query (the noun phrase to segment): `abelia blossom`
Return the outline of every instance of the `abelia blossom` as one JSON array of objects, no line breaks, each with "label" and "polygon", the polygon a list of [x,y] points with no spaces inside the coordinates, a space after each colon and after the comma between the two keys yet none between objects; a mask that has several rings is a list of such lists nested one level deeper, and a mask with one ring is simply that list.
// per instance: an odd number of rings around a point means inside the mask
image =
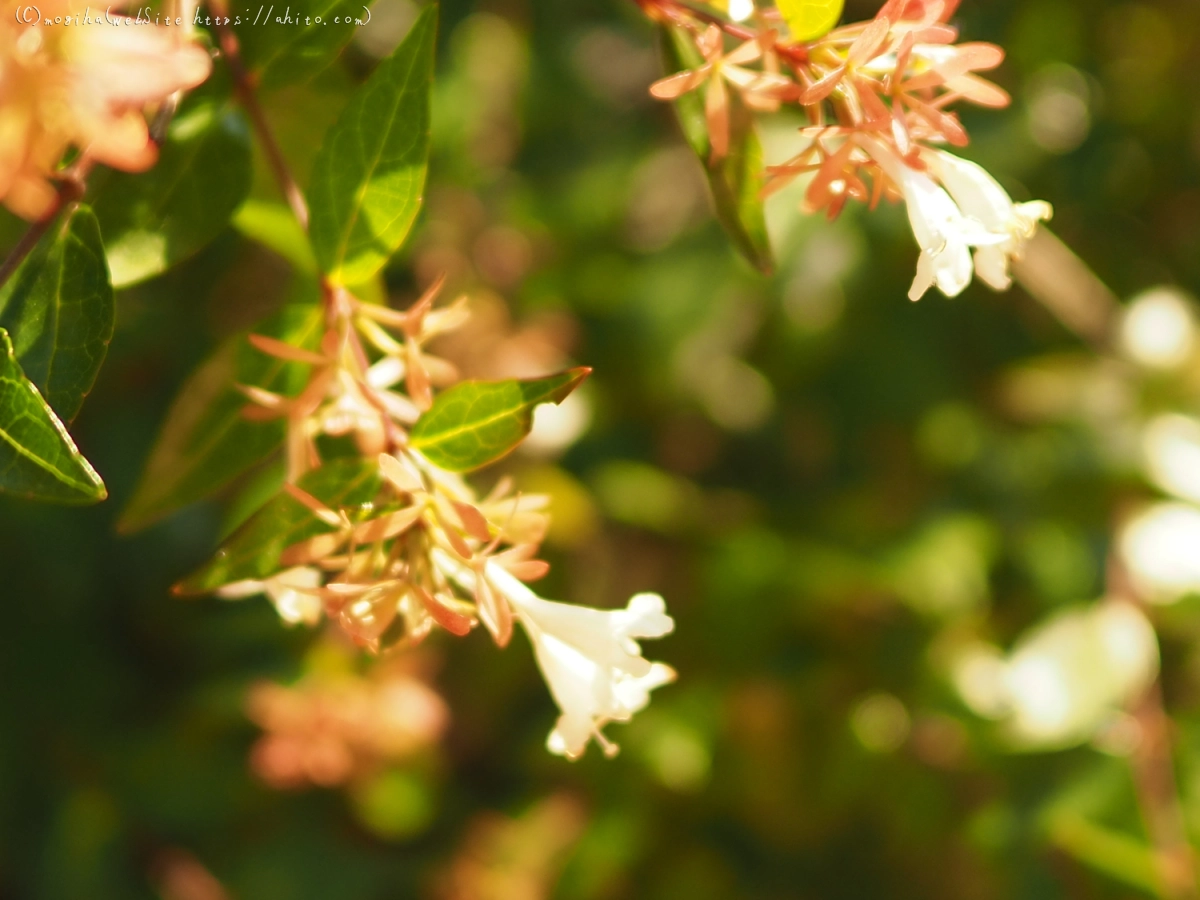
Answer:
[{"label": "abelia blossom", "polygon": [[302,566],[285,570],[263,580],[244,580],[229,584],[218,590],[217,595],[229,599],[238,599],[264,593],[272,602],[283,621],[289,624],[315,624],[321,619],[323,604],[316,590],[322,583],[322,574],[317,568]]},{"label": "abelia blossom", "polygon": [[[610,756],[617,748],[601,733],[605,723],[627,721],[649,702],[649,691],[675,678],[670,667],[643,659],[636,639],[667,635],[674,627],[660,596],[639,593],[624,610],[596,610],[543,600],[522,583],[544,577],[550,566],[536,556],[548,525],[547,496],[515,493],[510,479],[502,479],[483,500],[460,474],[443,469],[409,444],[407,426],[434,401],[433,389],[457,377],[452,366],[423,350],[424,342],[462,323],[466,310],[462,303],[434,310],[440,280],[407,313],[358,301],[343,290],[333,294],[332,314],[318,351],[293,346],[271,337],[251,334],[249,340],[259,352],[309,367],[308,383],[292,398],[251,386],[240,387],[252,402],[243,412],[254,419],[285,418],[287,425],[290,481],[283,490],[325,527],[280,550],[276,575],[224,585],[216,593],[231,598],[266,592],[285,621],[316,624],[326,616],[357,644],[377,653],[422,641],[437,627],[461,637],[481,623],[501,648],[509,642],[517,623],[525,629],[561,715],[547,745],[553,752],[577,759],[594,737]],[[381,488],[370,501],[335,510],[293,482],[320,462],[314,438],[321,434],[354,435],[361,456],[376,466]]]},{"label": "abelia blossom", "polygon": [[1053,213],[1052,207],[1044,201],[1015,203],[994,178],[979,165],[940,150],[927,150],[921,155],[931,174],[943,184],[965,215],[981,224],[991,233],[1002,238],[999,242],[979,246],[974,258],[975,270],[979,277],[996,290],[1006,290],[1012,285],[1009,270],[1010,259],[1019,259],[1026,242],[1032,238],[1040,221],[1049,220]]},{"label": "abelia blossom", "polygon": [[[498,563],[488,562],[480,579],[512,610],[532,642],[538,663],[561,714],[546,743],[551,752],[572,759],[580,758],[593,737],[610,758],[620,749],[601,732],[607,722],[626,722],[648,704],[650,691],[675,680],[675,671],[666,665],[645,660],[636,639],[661,637],[672,632],[675,622],[666,612],[663,597],[648,592],[633,596],[625,609],[603,610],[544,600]],[[451,577],[475,585],[475,577],[443,555],[437,559]]]},{"label": "abelia blossom", "polygon": [[[41,18],[29,25],[19,23],[16,2],[0,3],[0,197],[12,212],[31,220],[43,217],[54,207],[57,192],[51,182],[67,148],[75,146],[88,158],[124,171],[143,171],[155,163],[158,151],[149,134],[143,110],[204,81],[212,68],[207,52],[183,37],[183,29],[146,25],[127,27],[102,23],[74,24],[75,17],[84,15],[84,5],[70,0],[48,0],[40,5]],[[59,17],[72,19],[72,24],[45,24]]]},{"label": "abelia blossom", "polygon": [[991,233],[979,221],[965,216],[948,192],[934,181],[928,173],[913,168],[897,157],[885,143],[870,139],[863,139],[862,143],[879,165],[886,177],[899,187],[905,202],[911,227],[921,249],[915,278],[909,293],[910,299],[917,300],[935,283],[943,294],[952,298],[961,293],[972,280],[971,248],[999,243],[1005,238]]},{"label": "abelia blossom", "polygon": [[[824,211],[834,219],[851,199],[875,206],[883,198],[904,201],[921,253],[909,297],[916,300],[934,285],[949,297],[961,293],[975,274],[998,291],[1010,286],[1009,266],[1053,210],[1043,201],[1016,204],[984,169],[939,149],[941,145],[966,146],[969,136],[949,105],[961,100],[988,107],[1005,107],[1011,100],[1005,91],[976,74],[1000,66],[1005,51],[990,43],[957,43],[958,31],[948,24],[958,0],[887,0],[872,20],[844,25],[811,42],[791,43],[779,40],[780,11],[768,8],[759,14],[757,30],[699,15],[676,0],[638,0],[652,15],[691,30],[706,64],[654,83],[649,92],[668,100],[709,81],[709,132],[714,149],[728,146],[728,121],[711,111],[726,107],[726,84],[741,92],[748,106],[769,111],[791,102],[803,110],[810,125],[800,129],[803,148],[785,163],[768,167],[764,198],[800,176],[811,175],[802,206],[806,212]],[[724,53],[726,38],[740,42],[729,54]],[[761,71],[748,66],[763,59]]]},{"label": "abelia blossom", "polygon": [[738,90],[747,106],[762,111],[773,111],[779,108],[779,92],[791,82],[775,72],[749,70],[745,64],[764,58],[763,42],[756,40],[746,42],[728,54],[724,53],[722,33],[716,26],[710,26],[697,39],[697,46],[705,61],[695,69],[678,73],[655,82],[650,89],[651,94],[661,99],[674,99],[707,83],[705,98],[705,109],[713,159],[721,159],[728,153],[730,120],[729,97],[726,82]]}]

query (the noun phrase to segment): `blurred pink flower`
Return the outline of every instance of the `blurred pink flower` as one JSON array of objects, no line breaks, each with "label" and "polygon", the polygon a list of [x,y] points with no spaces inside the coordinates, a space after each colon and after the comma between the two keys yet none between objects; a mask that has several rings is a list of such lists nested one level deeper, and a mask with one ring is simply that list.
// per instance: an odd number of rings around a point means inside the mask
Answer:
[{"label": "blurred pink flower", "polygon": [[30,220],[45,216],[55,204],[56,191],[51,181],[64,154],[71,145],[93,160],[126,171],[144,171],[156,163],[157,149],[149,135],[143,111],[178,91],[194,87],[207,79],[212,63],[205,49],[187,40],[183,27],[125,23],[125,17],[108,19],[69,0],[43,0],[40,21],[20,25],[16,2],[0,3],[0,197],[11,211]]}]

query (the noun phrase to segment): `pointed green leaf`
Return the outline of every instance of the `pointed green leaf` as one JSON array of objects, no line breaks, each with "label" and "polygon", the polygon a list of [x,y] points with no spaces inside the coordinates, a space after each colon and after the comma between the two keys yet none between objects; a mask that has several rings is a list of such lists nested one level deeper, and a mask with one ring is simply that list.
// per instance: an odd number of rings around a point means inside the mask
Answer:
[{"label": "pointed green leaf", "polygon": [[113,331],[114,303],[97,220],[88,207],[80,206],[56,228],[0,290],[0,326],[8,331],[24,374],[39,389],[43,397],[65,422],[75,417],[102,364]]},{"label": "pointed green leaf", "polygon": [[[762,186],[763,154],[750,114],[735,96],[731,95],[729,152],[722,160],[713,161],[702,92],[696,89],[679,97],[674,104],[684,136],[704,166],[712,194],[715,215],[743,257],[762,273],[770,274],[774,266],[765,219],[764,206],[759,194]],[[687,31],[673,26],[661,26],[660,43],[666,71],[672,73],[696,68],[704,62]]]},{"label": "pointed green leaf", "polygon": [[16,359],[11,340],[4,330],[0,328],[0,491],[38,500],[63,503],[90,503],[103,500],[107,493],[102,481],[76,447],[61,422],[43,399],[36,388],[24,375]]},{"label": "pointed green leaf", "polygon": [[233,224],[243,235],[257,241],[287,260],[301,272],[315,274],[317,267],[307,235],[291,210],[283,204],[248,199],[233,216]]},{"label": "pointed green leaf", "polygon": [[580,367],[544,378],[524,381],[464,382],[440,394],[431,409],[423,415],[411,431],[410,444],[436,465],[451,471],[466,472],[483,466],[511,452],[530,432],[534,407],[543,403],[561,403],[590,373],[590,368]]},{"label": "pointed green leaf", "polygon": [[[263,579],[278,571],[282,552],[293,544],[321,534],[333,532],[335,528],[317,518],[312,511],[285,491],[281,491],[224,542],[211,562],[176,586],[176,593],[189,594],[207,593],[232,582],[248,579]],[[334,510],[361,508],[366,513],[384,485],[375,460],[348,458],[329,462],[304,476],[299,483],[300,487]]]},{"label": "pointed green leaf", "polygon": [[243,59],[261,87],[271,89],[299,82],[311,77],[329,65],[358,31],[369,15],[365,4],[358,0],[290,0],[279,7],[261,6],[243,12],[235,29],[238,33]]},{"label": "pointed green leaf", "polygon": [[133,174],[112,172],[96,187],[94,205],[107,250],[113,285],[119,288],[156,276],[201,249],[224,229],[249,192],[251,179],[251,147],[249,133],[239,112],[229,106],[203,101],[185,110],[172,122],[157,164],[147,172]]},{"label": "pointed green leaf", "polygon": [[420,207],[427,169],[430,120],[430,97],[436,28],[436,7],[430,6],[420,14],[408,35],[389,59],[382,62],[366,83],[359,88],[326,138],[315,162],[310,191],[311,222],[310,231],[319,265],[335,282],[348,285],[366,280],[380,269],[405,240]]},{"label": "pointed green leaf", "polygon": [[[247,470],[266,459],[284,443],[285,426],[282,420],[252,422],[241,414],[248,401],[234,385],[253,385],[288,396],[298,393],[306,382],[311,367],[278,359],[254,349],[241,333],[228,341],[186,381],[167,417],[135,494],[118,522],[119,531],[133,532],[215,492]],[[319,305],[292,304],[255,331],[315,351],[323,334],[324,314]]]}]

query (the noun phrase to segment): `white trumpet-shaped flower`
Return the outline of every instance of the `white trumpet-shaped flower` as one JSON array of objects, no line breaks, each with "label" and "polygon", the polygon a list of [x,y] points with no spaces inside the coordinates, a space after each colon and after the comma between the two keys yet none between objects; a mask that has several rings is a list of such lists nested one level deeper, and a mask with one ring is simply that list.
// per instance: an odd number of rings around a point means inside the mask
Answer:
[{"label": "white trumpet-shaped flower", "polygon": [[998,240],[988,243],[978,243],[974,258],[974,270],[982,280],[996,290],[1005,291],[1011,286],[1010,261],[1019,258],[1027,241],[1034,236],[1039,222],[1051,219],[1053,212],[1052,206],[1044,201],[1014,203],[1009,195],[987,171],[977,164],[940,150],[927,150],[921,155],[932,175],[942,183],[963,215],[980,224]]},{"label": "white trumpet-shaped flower", "polygon": [[[483,570],[483,578],[510,606],[528,634],[542,672],[561,714],[546,743],[551,752],[574,760],[582,756],[593,737],[609,757],[620,749],[603,735],[601,728],[609,722],[626,722],[649,703],[649,691],[675,680],[672,667],[645,659],[637,642],[641,638],[658,638],[671,632],[675,626],[660,595],[649,593],[635,594],[625,609],[603,610],[544,600],[496,562],[488,560]],[[442,572],[468,590],[475,590],[476,572],[436,550],[433,558]]]},{"label": "white trumpet-shaped flower", "polygon": [[909,292],[910,299],[916,301],[934,284],[947,297],[957,297],[972,280],[971,248],[1001,244],[1006,240],[1004,236],[992,233],[983,223],[965,214],[950,194],[927,173],[909,166],[881,141],[871,138],[864,138],[859,141],[903,194],[911,227],[921,250],[918,260],[916,276]]},{"label": "white trumpet-shaped flower", "polygon": [[972,263],[969,249],[977,235],[977,230],[962,214],[947,192],[922,173],[906,168],[902,185],[911,226],[921,248],[916,275],[909,292],[910,299],[917,300],[933,285],[949,298],[961,293],[971,281]]},{"label": "white trumpet-shaped flower", "polygon": [[264,580],[242,580],[226,585],[217,591],[218,596],[230,599],[238,599],[265,593],[276,608],[281,618],[289,624],[303,623],[314,626],[320,619],[323,611],[323,604],[315,590],[321,586],[323,579],[321,571],[313,567],[301,566],[282,571]]}]

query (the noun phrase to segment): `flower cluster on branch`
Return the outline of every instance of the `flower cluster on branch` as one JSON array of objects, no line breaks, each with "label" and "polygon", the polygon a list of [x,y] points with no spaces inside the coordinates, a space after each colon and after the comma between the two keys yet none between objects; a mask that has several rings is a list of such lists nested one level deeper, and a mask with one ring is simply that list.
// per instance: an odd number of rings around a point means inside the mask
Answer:
[{"label": "flower cluster on branch", "polygon": [[[418,643],[437,628],[461,637],[481,623],[501,648],[510,641],[516,624],[524,628],[562,715],[547,744],[557,754],[578,758],[593,737],[610,756],[617,748],[600,731],[607,721],[624,722],[649,702],[649,691],[674,679],[671,668],[644,660],[636,639],[665,636],[674,627],[660,595],[638,594],[625,609],[604,611],[544,600],[525,584],[546,575],[550,566],[536,557],[548,526],[547,496],[516,493],[506,478],[482,499],[458,473],[442,468],[411,444],[410,427],[434,405],[435,390],[458,380],[454,366],[424,349],[429,340],[462,324],[469,314],[464,300],[435,309],[440,280],[405,313],[359,300],[341,288],[333,288],[319,353],[256,334],[249,339],[259,351],[311,368],[306,386],[294,398],[243,386],[252,403],[244,412],[252,418],[284,417],[287,423],[288,493],[325,526],[320,533],[285,547],[279,558],[280,570],[263,579],[242,579],[220,587],[218,594],[232,599],[265,592],[286,622],[316,624],[324,617],[335,622],[359,644],[374,652]],[[321,439],[350,438],[379,487],[374,497],[352,507],[334,509],[295,483],[321,466]]]},{"label": "flower cluster on branch", "polygon": [[729,152],[732,95],[752,111],[775,112],[786,106],[801,108],[809,124],[800,130],[800,147],[791,159],[767,169],[763,195],[771,194],[802,176],[808,177],[803,206],[807,212],[824,211],[833,219],[851,199],[875,206],[881,199],[904,200],[921,253],[910,297],[916,301],[934,284],[947,296],[958,296],[971,281],[973,272],[997,291],[1010,287],[1009,265],[1052,211],[1046,202],[1016,203],[984,169],[941,148],[967,146],[968,134],[951,106],[960,101],[996,108],[1009,104],[1008,94],[978,74],[1001,65],[1004,50],[987,43],[957,43],[958,31],[947,22],[957,6],[956,0],[888,0],[873,20],[846,25],[810,42],[789,41],[781,12],[773,7],[756,9],[745,24],[731,22],[674,0],[638,0],[650,16],[689,33],[703,62],[694,68],[665,77],[650,87],[652,96],[671,100],[702,88],[712,157],[719,159]]}]

